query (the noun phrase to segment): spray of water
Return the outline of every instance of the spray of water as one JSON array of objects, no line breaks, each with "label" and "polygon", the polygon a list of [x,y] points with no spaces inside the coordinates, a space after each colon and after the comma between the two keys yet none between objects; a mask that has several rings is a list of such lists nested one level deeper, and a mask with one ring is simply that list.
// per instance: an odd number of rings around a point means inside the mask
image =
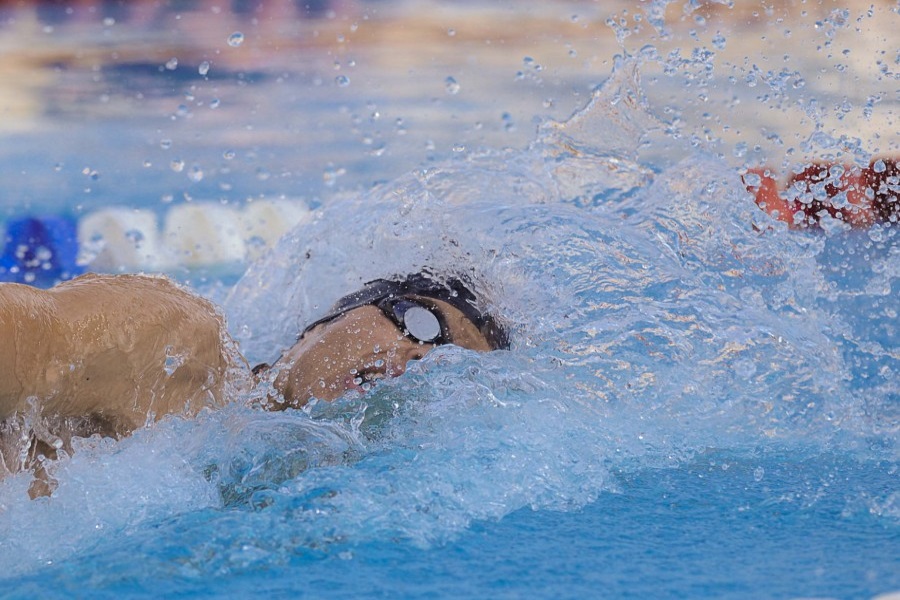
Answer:
[{"label": "spray of water", "polygon": [[873,460],[896,460],[896,335],[890,327],[872,334],[841,306],[847,298],[897,312],[896,254],[888,241],[868,244],[868,260],[840,285],[821,266],[830,241],[822,235],[787,231],[756,208],[735,171],[715,156],[689,149],[680,160],[648,167],[641,160],[642,149],[667,130],[642,97],[637,60],[622,59],[586,108],[564,123],[546,123],[529,149],[466,154],[444,164],[417,171],[361,197],[336,200],[283,238],[234,288],[225,304],[232,329],[251,361],[271,360],[336,299],[372,279],[428,270],[437,277],[462,276],[511,333],[512,350],[482,354],[443,346],[367,396],[276,414],[258,412],[237,396],[230,407],[192,419],[168,418],[119,442],[90,438],[52,468],[59,487],[52,497],[29,502],[25,474],[0,482],[0,566],[8,573],[29,570],[79,554],[103,555],[124,542],[141,545],[150,562],[141,567],[192,575],[283,563],[302,553],[396,538],[425,546],[445,541],[478,519],[496,519],[523,507],[570,510],[618,487],[616,472],[676,465],[711,448],[753,453],[760,448],[786,447],[809,453],[839,449]]}]

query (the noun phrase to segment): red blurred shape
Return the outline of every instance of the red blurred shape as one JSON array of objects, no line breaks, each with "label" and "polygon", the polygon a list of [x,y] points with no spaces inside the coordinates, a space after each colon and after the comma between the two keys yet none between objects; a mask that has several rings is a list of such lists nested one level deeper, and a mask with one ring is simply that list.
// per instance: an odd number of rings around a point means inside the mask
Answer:
[{"label": "red blurred shape", "polygon": [[[748,174],[742,178],[748,191],[754,194],[757,205],[774,218],[793,225],[795,211],[792,205],[779,194],[778,186],[769,169],[756,168],[748,170]],[[759,180],[755,181],[757,176]]]}]

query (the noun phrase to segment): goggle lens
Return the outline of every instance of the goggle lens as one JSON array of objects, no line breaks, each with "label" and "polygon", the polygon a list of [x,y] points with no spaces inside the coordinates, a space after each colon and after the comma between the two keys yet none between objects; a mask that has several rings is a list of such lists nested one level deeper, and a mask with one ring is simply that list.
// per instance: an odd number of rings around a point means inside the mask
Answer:
[{"label": "goggle lens", "polygon": [[442,333],[441,323],[437,316],[425,306],[409,300],[400,300],[393,303],[392,310],[395,321],[404,329],[406,334],[419,342],[428,343],[438,343]]}]

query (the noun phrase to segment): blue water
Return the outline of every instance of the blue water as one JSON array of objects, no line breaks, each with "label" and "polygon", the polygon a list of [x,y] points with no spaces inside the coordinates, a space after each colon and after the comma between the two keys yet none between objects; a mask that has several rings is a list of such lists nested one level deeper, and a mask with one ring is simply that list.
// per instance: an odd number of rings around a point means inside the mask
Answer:
[{"label": "blue water", "polygon": [[27,500],[27,474],[0,481],[0,566],[4,597],[428,596],[567,597],[867,598],[900,589],[900,495],[897,460],[900,284],[895,226],[857,232],[788,232],[756,208],[733,165],[715,153],[672,138],[640,86],[641,60],[621,60],[588,106],[566,123],[546,122],[526,149],[465,151],[368,191],[323,203],[315,219],[289,233],[237,283],[200,287],[223,304],[231,329],[250,361],[270,360],[335,299],[369,279],[424,269],[465,275],[512,333],[512,350],[483,354],[442,347],[368,395],[276,414],[249,409],[240,395],[227,408],[188,420],[172,416],[121,441],[90,439],[52,468],[59,485],[51,498]]}]

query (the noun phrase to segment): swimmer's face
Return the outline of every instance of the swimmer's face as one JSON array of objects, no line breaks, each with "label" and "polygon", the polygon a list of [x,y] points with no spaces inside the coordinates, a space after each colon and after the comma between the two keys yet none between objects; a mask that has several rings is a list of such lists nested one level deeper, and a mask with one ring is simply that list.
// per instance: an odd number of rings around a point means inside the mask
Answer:
[{"label": "swimmer's face", "polygon": [[[437,344],[416,341],[399,325],[376,306],[367,305],[347,311],[339,317],[316,326],[306,332],[297,343],[282,356],[275,365],[279,370],[274,383],[276,389],[283,395],[287,405],[297,407],[304,405],[311,398],[334,400],[350,390],[365,392],[380,378],[401,376],[409,361],[420,359]],[[448,303],[435,299],[410,296],[411,300],[420,302],[440,317],[447,336],[455,345],[478,351],[490,351],[491,347],[488,341],[471,321],[460,311]]]}]

